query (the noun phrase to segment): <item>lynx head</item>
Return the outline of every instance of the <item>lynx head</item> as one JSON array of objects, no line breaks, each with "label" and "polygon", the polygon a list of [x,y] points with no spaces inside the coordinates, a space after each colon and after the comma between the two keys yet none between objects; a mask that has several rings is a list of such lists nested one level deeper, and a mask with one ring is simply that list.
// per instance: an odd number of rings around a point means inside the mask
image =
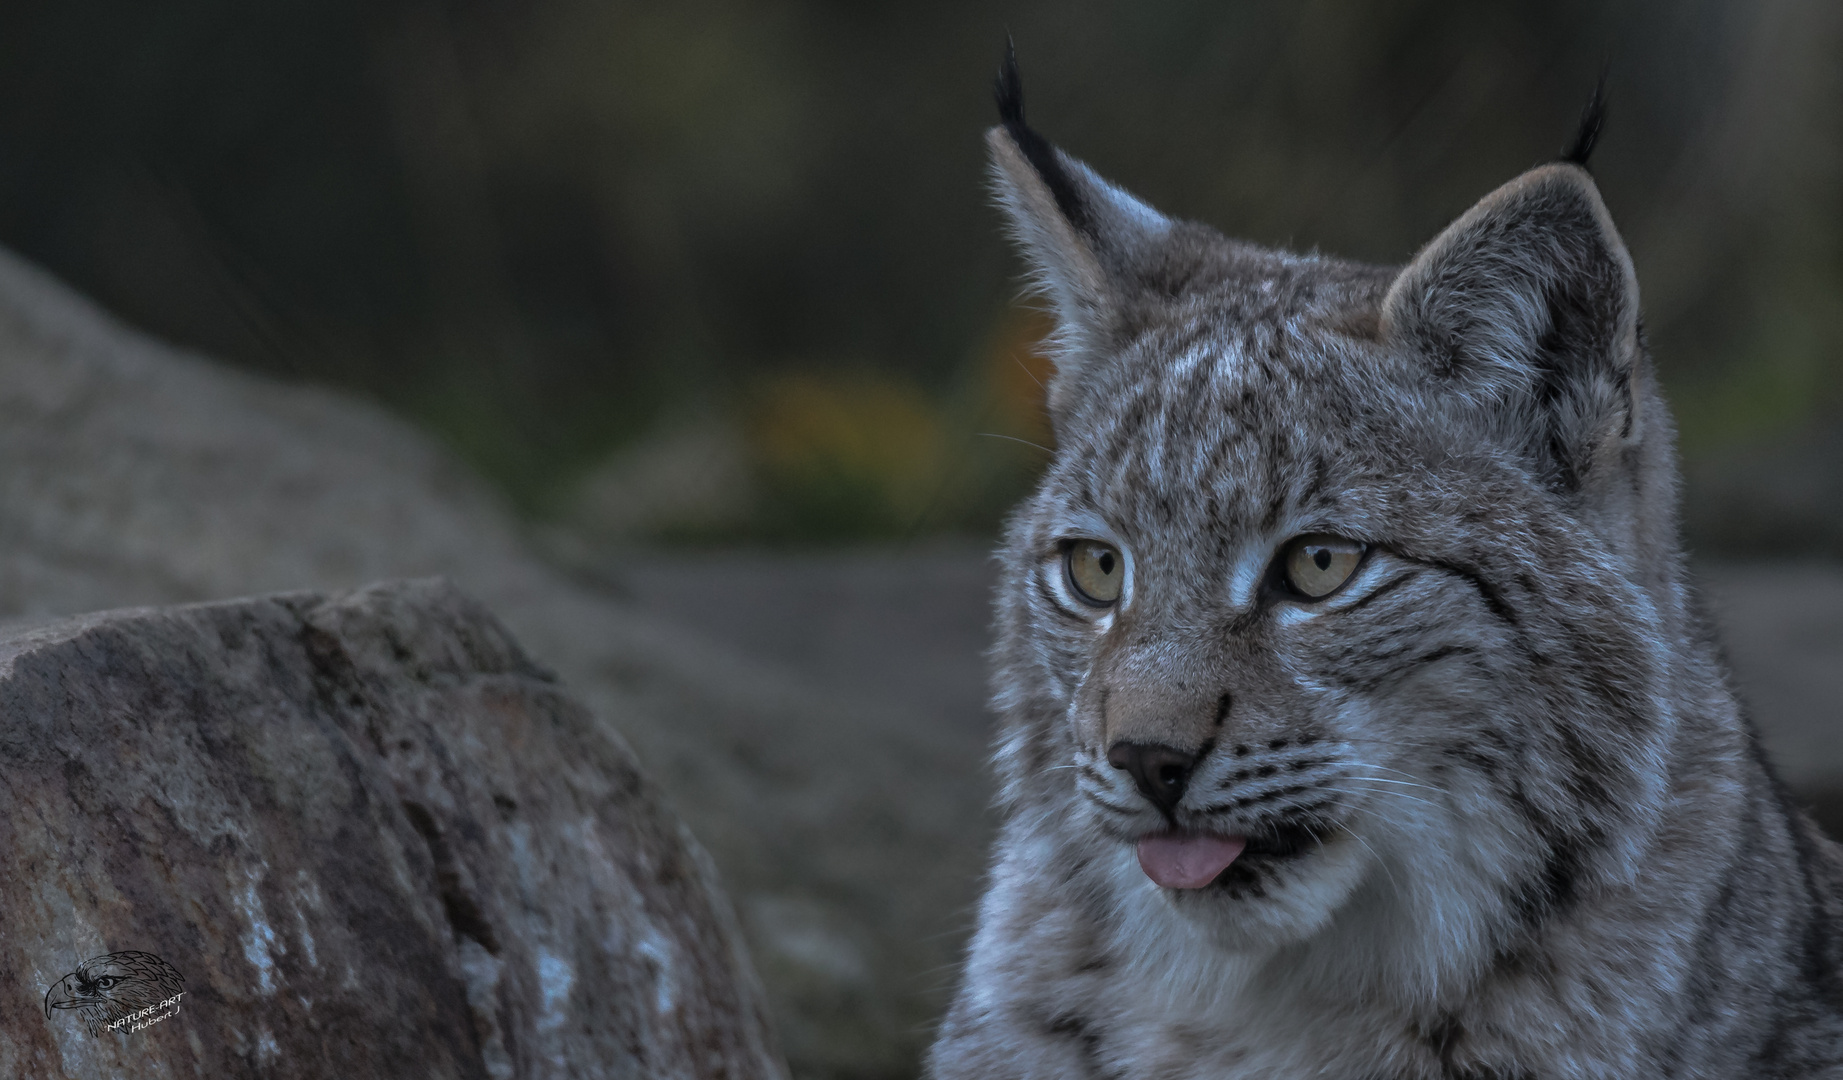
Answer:
[{"label": "lynx head", "polygon": [[1058,326],[1048,402],[1058,445],[1043,480],[1008,525],[997,651],[1002,803],[1067,838],[1071,860],[1104,867],[1114,904],[1177,915],[1232,950],[1283,947],[1351,926],[1350,950],[1428,950],[1402,919],[1438,937],[1436,968],[1515,946],[1518,936],[1628,869],[1630,847],[1657,828],[1671,719],[1661,627],[1679,616],[1671,429],[1644,351],[1633,265],[1577,149],[1574,158],[1535,168],[1486,196],[1402,267],[1375,267],[1263,249],[1163,215],[1105,180],[1026,126],[1014,59],[999,84],[1001,124],[988,133],[998,195]]}]

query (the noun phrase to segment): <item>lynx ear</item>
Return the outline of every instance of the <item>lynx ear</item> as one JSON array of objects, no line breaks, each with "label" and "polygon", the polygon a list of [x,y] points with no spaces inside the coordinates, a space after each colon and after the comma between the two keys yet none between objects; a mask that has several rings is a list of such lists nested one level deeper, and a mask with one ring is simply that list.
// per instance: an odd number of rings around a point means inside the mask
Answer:
[{"label": "lynx ear", "polygon": [[1058,326],[1054,344],[1057,373],[1050,387],[1050,407],[1054,415],[1084,366],[1115,348],[1127,333],[1128,296],[1139,276],[1134,270],[1171,226],[1170,221],[1139,200],[1102,180],[1084,164],[1056,148],[1025,123],[1021,87],[1015,54],[1009,43],[996,88],[1001,123],[987,132],[998,199],[1010,218],[1014,234],[1031,265],[1033,283],[1052,303]]},{"label": "lynx ear", "polygon": [[1631,260],[1587,171],[1574,163],[1556,163],[1531,170],[1483,199],[1427,246],[1397,277],[1383,302],[1382,338],[1420,353],[1435,372],[1491,411],[1494,431],[1532,451],[1563,488],[1579,488],[1601,451],[1639,438],[1639,296]]}]

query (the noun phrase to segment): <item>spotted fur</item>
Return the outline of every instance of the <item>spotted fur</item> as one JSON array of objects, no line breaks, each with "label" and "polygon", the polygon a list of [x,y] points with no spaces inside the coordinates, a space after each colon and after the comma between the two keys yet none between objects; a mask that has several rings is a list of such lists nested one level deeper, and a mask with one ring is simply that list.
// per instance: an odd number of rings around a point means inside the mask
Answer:
[{"label": "spotted fur", "polygon": [[[1839,851],[1788,801],[1737,703],[1685,573],[1677,538],[1673,431],[1644,342],[1632,264],[1587,171],[1569,160],[1536,168],[1489,195],[1400,268],[1265,250],[1157,213],[1027,129],[1013,68],[1003,122],[988,135],[999,195],[1058,322],[1054,461],[1007,527],[994,654],[1002,831],[960,989],[927,1064],[931,1077],[1192,1077],[1495,1080],[1577,1077],[1799,1077],[1843,1075]],[[1135,862],[1137,839],[1170,828],[1254,837],[1248,853],[1205,889],[1163,890]],[[1368,552],[1346,585],[1318,602],[1286,592],[1275,565],[1289,539],[1315,532],[1362,541]],[[1124,732],[1201,755],[1180,803],[1163,814],[1107,756]],[[1114,544],[1127,562],[1125,594],[1103,611],[1071,595],[1062,552],[1084,538]]]}]

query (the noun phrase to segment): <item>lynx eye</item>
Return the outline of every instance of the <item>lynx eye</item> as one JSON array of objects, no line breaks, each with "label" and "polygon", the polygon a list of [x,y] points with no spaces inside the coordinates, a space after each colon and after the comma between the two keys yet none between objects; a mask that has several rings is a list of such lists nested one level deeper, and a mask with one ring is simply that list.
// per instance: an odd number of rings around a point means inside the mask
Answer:
[{"label": "lynx eye", "polygon": [[1348,580],[1361,560],[1366,546],[1348,539],[1322,534],[1313,534],[1296,538],[1288,546],[1283,557],[1283,567],[1287,583],[1297,592],[1310,599],[1319,599],[1329,595]]},{"label": "lynx eye", "polygon": [[1095,540],[1078,540],[1069,545],[1065,558],[1068,579],[1074,590],[1082,600],[1097,606],[1109,606],[1119,599],[1122,591],[1125,571],[1124,560],[1119,551],[1112,546]]}]

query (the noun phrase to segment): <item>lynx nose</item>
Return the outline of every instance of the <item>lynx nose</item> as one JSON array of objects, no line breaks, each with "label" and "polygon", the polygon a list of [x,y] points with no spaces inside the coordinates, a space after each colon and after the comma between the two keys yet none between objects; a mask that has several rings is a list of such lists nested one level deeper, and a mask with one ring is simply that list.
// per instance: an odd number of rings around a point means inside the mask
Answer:
[{"label": "lynx nose", "polygon": [[1183,797],[1188,781],[1200,755],[1159,744],[1120,742],[1109,748],[1108,761],[1114,768],[1128,771],[1140,792],[1164,813],[1169,814]]}]

